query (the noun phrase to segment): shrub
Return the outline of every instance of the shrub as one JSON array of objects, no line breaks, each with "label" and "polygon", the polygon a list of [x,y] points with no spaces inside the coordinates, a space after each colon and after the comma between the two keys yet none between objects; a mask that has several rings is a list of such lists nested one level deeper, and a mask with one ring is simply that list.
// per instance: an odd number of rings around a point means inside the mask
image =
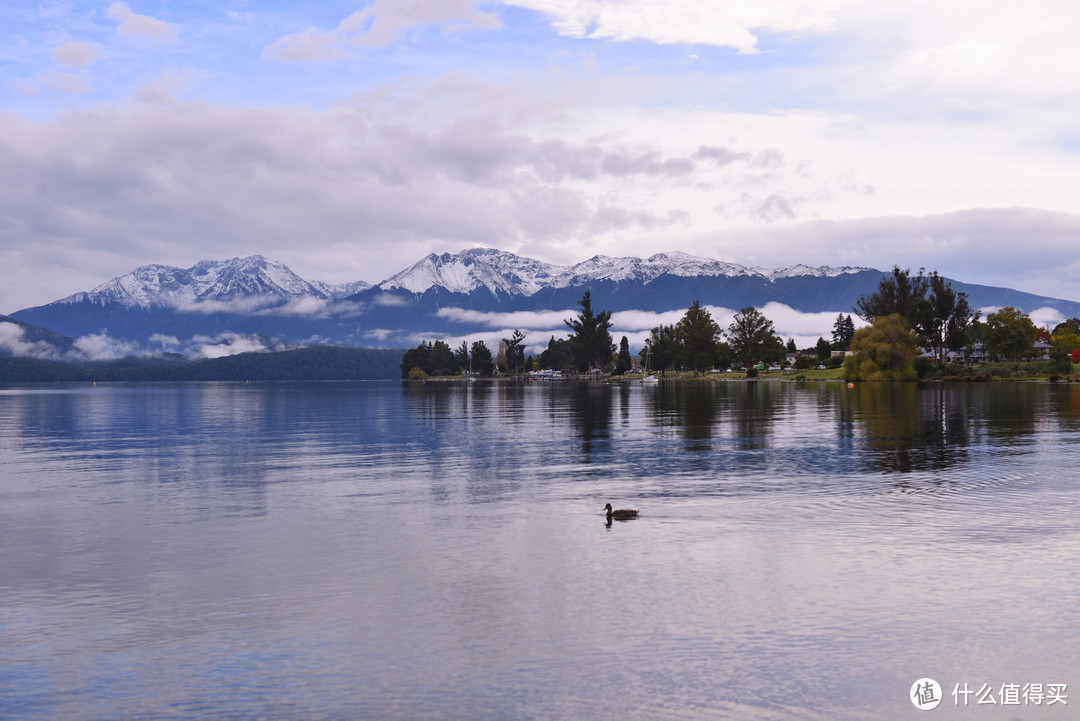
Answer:
[{"label": "shrub", "polygon": [[908,381],[917,379],[915,363],[918,352],[915,339],[905,319],[898,314],[876,317],[872,326],[857,331],[853,338],[851,348],[853,354],[844,359],[844,380],[881,381]]},{"label": "shrub", "polygon": [[1022,378],[1040,375],[1049,375],[1054,373],[1065,374],[1071,372],[1071,364],[1067,358],[1058,360],[1018,362],[991,362],[979,364],[979,371],[987,375],[1000,378]]},{"label": "shrub", "polygon": [[408,371],[407,379],[411,381],[420,380],[424,380],[429,377],[427,373],[421,369],[417,367],[413,367]]},{"label": "shrub", "polygon": [[933,359],[924,357],[917,357],[914,361],[914,368],[919,378],[940,377],[944,373],[943,369],[939,368]]}]

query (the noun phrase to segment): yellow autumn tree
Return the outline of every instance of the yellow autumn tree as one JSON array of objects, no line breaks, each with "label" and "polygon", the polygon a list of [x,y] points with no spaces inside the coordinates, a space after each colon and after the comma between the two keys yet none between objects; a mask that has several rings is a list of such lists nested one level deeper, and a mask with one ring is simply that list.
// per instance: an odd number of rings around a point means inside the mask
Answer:
[{"label": "yellow autumn tree", "polygon": [[917,378],[914,361],[919,352],[917,342],[906,320],[899,313],[876,318],[872,326],[861,329],[854,334],[851,346],[852,353],[844,360],[844,379],[849,380],[872,381],[911,381]]}]

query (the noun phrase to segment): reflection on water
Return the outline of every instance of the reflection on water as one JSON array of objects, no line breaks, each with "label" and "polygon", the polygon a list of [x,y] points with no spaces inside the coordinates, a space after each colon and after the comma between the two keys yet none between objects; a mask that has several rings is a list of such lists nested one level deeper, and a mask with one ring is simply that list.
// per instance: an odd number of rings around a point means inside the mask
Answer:
[{"label": "reflection on water", "polygon": [[[759,382],[641,385],[477,383],[404,384],[293,383],[60,386],[0,389],[0,719],[309,718],[892,719],[915,712],[905,696],[914,679],[931,675],[949,692],[955,683],[1068,683],[1080,694],[1080,530],[1080,387],[1022,384],[858,385]],[[601,509],[606,502],[642,511],[637,521],[607,525]],[[1022,718],[1067,718],[1068,714],[1044,707],[1023,709]],[[947,696],[936,718],[963,717]]]},{"label": "reflection on water", "polygon": [[969,420],[976,411],[970,395],[947,388],[942,384],[921,390],[913,384],[867,384],[855,392],[851,421],[865,433],[867,446],[866,463],[869,470],[903,473],[914,471],[941,471],[952,465],[967,462],[971,425]]}]

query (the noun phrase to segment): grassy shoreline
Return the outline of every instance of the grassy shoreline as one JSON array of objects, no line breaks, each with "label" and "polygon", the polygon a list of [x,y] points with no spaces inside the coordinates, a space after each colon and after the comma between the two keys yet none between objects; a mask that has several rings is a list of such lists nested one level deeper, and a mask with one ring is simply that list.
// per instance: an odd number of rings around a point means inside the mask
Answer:
[{"label": "grassy shoreline", "polygon": [[[776,381],[844,381],[842,368],[824,370],[810,369],[795,371],[759,371],[755,378],[748,378],[743,370],[703,374],[696,376],[689,372],[672,372],[659,377],[662,382],[739,382],[751,380]],[[1072,373],[1055,381],[1051,380],[1051,374],[1035,374],[1017,377],[985,376],[972,375],[966,376],[944,376],[917,379],[921,383],[1019,382],[1041,382],[1080,383],[1080,365],[1074,364]],[[579,376],[570,376],[555,382],[574,381],[591,381],[618,384],[639,382],[644,376],[640,374],[628,374],[620,376],[604,376],[596,379]],[[468,379],[463,376],[435,376],[424,380],[438,382],[464,382]],[[503,376],[484,379],[505,382],[519,381],[522,379]],[[546,382],[538,380],[532,382]]]}]

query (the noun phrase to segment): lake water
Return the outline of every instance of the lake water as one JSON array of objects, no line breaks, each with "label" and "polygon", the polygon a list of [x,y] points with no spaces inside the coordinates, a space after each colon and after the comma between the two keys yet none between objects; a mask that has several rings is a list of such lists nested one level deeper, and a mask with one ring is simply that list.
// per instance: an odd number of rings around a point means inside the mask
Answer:
[{"label": "lake water", "polygon": [[[0,719],[890,719],[922,717],[908,697],[917,678],[934,678],[944,698],[929,718],[1080,719],[1080,386],[1039,384],[874,385],[756,382],[614,387],[571,383],[474,383],[155,384],[0,388]],[[606,502],[641,510],[639,519],[607,525],[601,509]]]}]

